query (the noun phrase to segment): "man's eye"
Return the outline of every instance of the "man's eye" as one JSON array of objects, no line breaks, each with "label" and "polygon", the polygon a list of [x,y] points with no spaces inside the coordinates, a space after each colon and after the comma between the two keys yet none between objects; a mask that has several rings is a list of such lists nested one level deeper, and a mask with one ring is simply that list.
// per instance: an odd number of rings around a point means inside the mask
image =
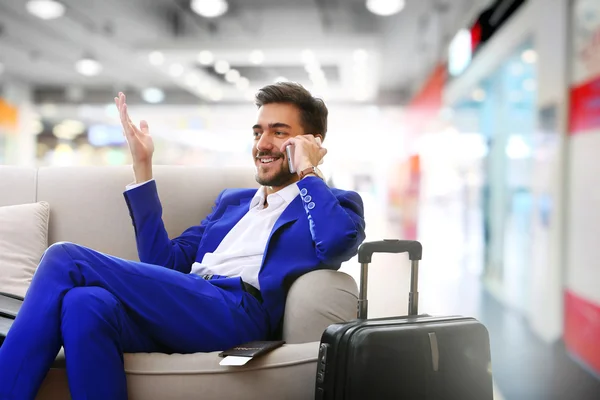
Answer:
[{"label": "man's eye", "polygon": [[286,134],[287,133],[283,132],[277,131],[279,132],[275,132],[275,133],[277,136],[281,136]]},{"label": "man's eye", "polygon": [[253,132],[253,135],[256,139],[256,137],[260,136],[260,133],[258,132]]}]

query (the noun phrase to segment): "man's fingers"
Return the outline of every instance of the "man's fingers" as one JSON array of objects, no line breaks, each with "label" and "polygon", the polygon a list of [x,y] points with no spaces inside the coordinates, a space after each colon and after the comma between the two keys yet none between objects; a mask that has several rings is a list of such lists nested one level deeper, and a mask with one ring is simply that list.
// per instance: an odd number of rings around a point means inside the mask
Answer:
[{"label": "man's fingers", "polygon": [[141,120],[140,123],[140,130],[145,134],[149,134],[149,129],[147,121],[143,120]]},{"label": "man's fingers", "polygon": [[284,142],[280,149],[281,152],[284,152],[286,147],[289,145],[295,145],[296,139],[297,141],[296,137],[292,138],[291,138]]}]

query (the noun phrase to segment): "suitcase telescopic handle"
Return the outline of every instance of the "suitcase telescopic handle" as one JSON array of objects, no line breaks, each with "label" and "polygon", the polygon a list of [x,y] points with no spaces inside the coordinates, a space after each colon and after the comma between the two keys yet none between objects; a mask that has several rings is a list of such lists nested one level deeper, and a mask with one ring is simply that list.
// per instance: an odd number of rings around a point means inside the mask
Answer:
[{"label": "suitcase telescopic handle", "polygon": [[418,315],[418,272],[419,262],[422,256],[422,246],[420,242],[409,240],[399,240],[387,239],[382,241],[366,242],[360,245],[358,252],[358,258],[361,265],[360,280],[360,284],[357,315],[359,319],[367,319],[368,311],[367,289],[368,285],[368,266],[372,259],[373,253],[408,253],[408,256],[411,261],[411,274],[408,310],[408,315]]}]

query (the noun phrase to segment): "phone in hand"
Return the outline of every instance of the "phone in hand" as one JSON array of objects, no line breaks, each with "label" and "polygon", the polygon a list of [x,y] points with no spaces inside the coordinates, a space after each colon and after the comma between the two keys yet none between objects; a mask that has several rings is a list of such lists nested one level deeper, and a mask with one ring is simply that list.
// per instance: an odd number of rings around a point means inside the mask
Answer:
[{"label": "phone in hand", "polygon": [[293,145],[289,145],[287,146],[286,147],[286,151],[290,173],[296,173],[296,170],[294,164],[294,147]]}]

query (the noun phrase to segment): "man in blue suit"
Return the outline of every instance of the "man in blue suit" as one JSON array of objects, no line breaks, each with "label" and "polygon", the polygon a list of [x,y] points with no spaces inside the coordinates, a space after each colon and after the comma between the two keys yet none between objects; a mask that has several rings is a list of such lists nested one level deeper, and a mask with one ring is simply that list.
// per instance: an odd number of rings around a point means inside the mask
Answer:
[{"label": "man in blue suit", "polygon": [[[273,336],[282,320],[287,289],[296,278],[315,269],[335,269],[355,255],[365,236],[362,200],[357,193],[328,188],[316,167],[327,152],[321,145],[327,130],[327,107],[298,84],[280,83],[262,88],[257,94],[258,118],[252,129],[254,137],[253,157],[259,189],[228,189],[219,194],[212,212],[198,225],[192,226],[173,240],[168,237],[161,217],[162,209],[152,171],[153,143],[145,120],[137,128],[129,119],[125,96],[121,93],[115,99],[132,156],[135,183],[128,186],[124,194],[134,227],[140,262],[124,260],[71,243],[55,243],[45,253],[35,274],[21,309],[0,351],[0,399],[33,399],[60,348],[64,346],[70,391],[73,399],[127,399],[123,357],[124,352],[160,352],[189,353],[221,350],[253,340],[264,340]],[[294,148],[293,164],[297,173],[290,173],[285,149],[289,144]]]}]

